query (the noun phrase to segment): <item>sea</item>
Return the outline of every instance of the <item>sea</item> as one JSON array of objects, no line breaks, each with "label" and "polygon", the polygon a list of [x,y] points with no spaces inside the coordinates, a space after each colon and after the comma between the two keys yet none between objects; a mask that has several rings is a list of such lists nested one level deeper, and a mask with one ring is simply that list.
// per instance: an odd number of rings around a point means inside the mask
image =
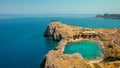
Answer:
[{"label": "sea", "polygon": [[96,14],[0,14],[0,68],[40,68],[40,64],[44,58],[44,57],[48,51],[55,48],[56,47],[58,42],[56,41],[54,41],[48,38],[45,38],[43,35],[46,28],[52,21],[51,20],[55,19],[65,24],[77,26],[91,28],[120,28],[120,20],[118,19],[111,19],[95,18]]}]

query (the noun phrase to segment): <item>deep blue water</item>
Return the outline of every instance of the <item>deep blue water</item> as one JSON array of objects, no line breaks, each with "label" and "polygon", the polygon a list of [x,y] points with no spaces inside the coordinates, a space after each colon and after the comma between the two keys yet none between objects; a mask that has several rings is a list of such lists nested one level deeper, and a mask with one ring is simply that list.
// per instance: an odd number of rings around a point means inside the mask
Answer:
[{"label": "deep blue water", "polygon": [[74,25],[78,26],[94,28],[120,28],[120,20],[106,19],[96,18],[92,18],[92,17],[96,16],[92,14],[86,15],[88,14],[84,15],[68,15],[53,15],[51,14],[41,15],[37,14],[39,15],[0,15],[0,68],[39,68],[39,65],[44,57],[44,56],[49,50],[54,48],[57,44],[57,42],[43,37],[43,34],[45,29],[50,22],[51,24],[51,19],[57,19],[62,22],[70,25]]},{"label": "deep blue water", "polygon": [[90,41],[86,40],[88,41],[83,41],[75,43],[68,44],[65,49],[64,53],[67,54],[73,54],[77,52],[81,54],[82,57],[88,60],[93,60],[97,58],[95,57],[103,57],[104,55],[101,49],[100,48],[100,44],[98,42],[92,41]]}]

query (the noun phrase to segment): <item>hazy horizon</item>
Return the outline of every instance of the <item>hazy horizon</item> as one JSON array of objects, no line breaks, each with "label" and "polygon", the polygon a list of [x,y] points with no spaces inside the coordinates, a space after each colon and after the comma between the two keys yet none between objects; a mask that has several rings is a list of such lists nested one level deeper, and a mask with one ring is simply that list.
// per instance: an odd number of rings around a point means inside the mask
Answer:
[{"label": "hazy horizon", "polygon": [[120,0],[58,0],[60,1],[54,0],[0,0],[0,14],[102,14],[106,13],[115,14],[120,14],[120,4],[119,6]]}]

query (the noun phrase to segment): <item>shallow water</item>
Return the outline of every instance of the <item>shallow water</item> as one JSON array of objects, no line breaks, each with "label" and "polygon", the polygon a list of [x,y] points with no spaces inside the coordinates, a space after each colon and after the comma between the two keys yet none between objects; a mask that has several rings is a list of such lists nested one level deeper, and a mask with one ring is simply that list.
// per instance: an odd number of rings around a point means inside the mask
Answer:
[{"label": "shallow water", "polygon": [[76,43],[72,43],[66,46],[64,53],[67,54],[73,54],[77,52],[81,54],[83,58],[87,59],[88,60],[96,59],[96,57],[103,57],[104,56],[103,53],[100,48],[100,44],[94,41],[83,41]]}]

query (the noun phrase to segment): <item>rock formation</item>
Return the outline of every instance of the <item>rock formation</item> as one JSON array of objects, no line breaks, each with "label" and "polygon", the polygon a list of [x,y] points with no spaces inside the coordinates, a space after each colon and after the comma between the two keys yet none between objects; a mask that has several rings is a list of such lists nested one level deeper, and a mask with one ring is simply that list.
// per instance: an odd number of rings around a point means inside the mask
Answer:
[{"label": "rock formation", "polygon": [[[75,26],[69,26],[65,24],[63,24],[59,22],[54,22],[50,24],[49,24],[44,34],[44,36],[50,38],[54,40],[59,41],[58,45],[55,49],[48,52],[40,66],[42,68],[120,68],[120,42],[119,44],[120,40],[120,31],[119,27],[117,30],[117,28],[111,29],[99,29],[87,28],[83,28]],[[101,44],[100,46],[104,54],[104,58],[101,58],[103,59],[97,62],[94,62],[86,60],[83,58],[82,57],[79,53],[71,54],[64,54],[64,50],[65,46],[69,43],[81,41],[82,40],[93,40],[97,41]]]},{"label": "rock formation", "polygon": [[116,19],[120,19],[120,14],[105,14],[103,15],[96,15],[97,18],[105,18]]}]

